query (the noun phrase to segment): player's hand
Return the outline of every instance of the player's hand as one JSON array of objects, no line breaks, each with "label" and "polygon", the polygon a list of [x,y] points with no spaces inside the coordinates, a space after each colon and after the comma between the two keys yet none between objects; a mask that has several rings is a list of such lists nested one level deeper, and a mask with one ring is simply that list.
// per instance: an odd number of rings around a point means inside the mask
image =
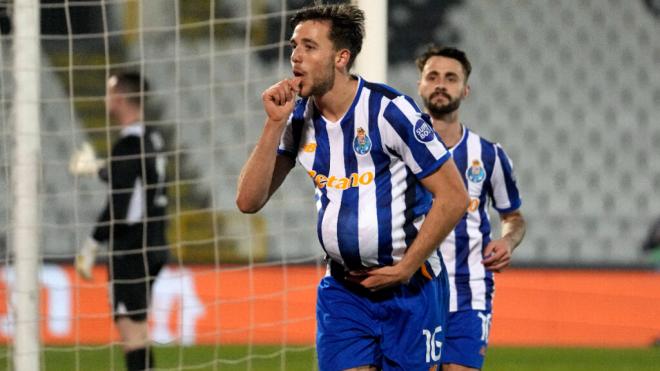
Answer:
[{"label": "player's hand", "polygon": [[361,285],[372,292],[399,285],[408,283],[412,275],[402,271],[401,266],[397,265],[392,266],[387,266],[365,271],[349,271],[346,275],[346,279],[350,281]]},{"label": "player's hand", "polygon": [[75,258],[75,267],[76,271],[84,280],[88,281],[92,281],[92,272],[94,265],[98,248],[98,242],[92,238],[88,238],[83,245],[79,252]]},{"label": "player's hand", "polygon": [[76,150],[71,156],[69,164],[69,170],[72,175],[96,175],[99,169],[103,166],[104,162],[102,160],[98,160],[91,145],[87,142],[85,142],[80,149]]},{"label": "player's hand", "polygon": [[301,78],[295,76],[294,78],[286,79],[279,82],[265,90],[262,94],[262,100],[266,114],[270,120],[279,123],[286,122],[295,105],[296,97],[300,90]]},{"label": "player's hand", "polygon": [[512,246],[508,240],[502,239],[493,240],[489,243],[484,251],[484,258],[482,263],[487,270],[498,273],[510,265],[512,254]]}]

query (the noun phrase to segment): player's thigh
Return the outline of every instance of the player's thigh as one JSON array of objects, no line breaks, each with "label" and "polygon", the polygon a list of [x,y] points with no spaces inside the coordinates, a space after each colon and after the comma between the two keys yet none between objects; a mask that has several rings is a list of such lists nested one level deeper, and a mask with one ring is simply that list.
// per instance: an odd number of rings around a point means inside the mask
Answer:
[{"label": "player's thigh", "polygon": [[337,371],[357,369],[369,370],[380,364],[381,356],[378,340],[379,325],[372,310],[372,306],[368,299],[359,296],[332,277],[324,277],[319,284],[317,299],[317,352],[320,371]]},{"label": "player's thigh", "polygon": [[[442,358],[443,364],[454,365],[459,368],[443,368],[443,370],[459,370],[482,369],[488,345],[488,340],[492,314],[488,311],[467,310],[450,313],[448,319]],[[466,367],[461,369],[459,366]]]},{"label": "player's thigh", "polygon": [[443,286],[441,276],[429,281],[421,275],[415,275],[409,284],[402,287],[396,299],[388,303],[388,319],[383,326],[382,350],[383,354],[383,370],[391,371],[440,369],[446,322],[447,306],[442,290]]}]

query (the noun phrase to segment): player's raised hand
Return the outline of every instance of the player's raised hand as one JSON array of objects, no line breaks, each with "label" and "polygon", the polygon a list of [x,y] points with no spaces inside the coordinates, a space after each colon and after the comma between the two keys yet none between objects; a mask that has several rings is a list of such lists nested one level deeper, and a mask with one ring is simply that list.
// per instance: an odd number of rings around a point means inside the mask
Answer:
[{"label": "player's raised hand", "polygon": [[505,239],[499,239],[497,240],[493,240],[489,243],[484,251],[484,259],[481,261],[486,269],[498,273],[508,267],[511,261],[512,253],[512,245]]},{"label": "player's raised hand", "polygon": [[97,159],[94,151],[90,143],[85,142],[80,149],[76,150],[71,156],[69,164],[69,170],[72,175],[96,175],[99,169],[104,166],[104,161]]},{"label": "player's raised hand", "polygon": [[75,258],[75,268],[78,274],[85,280],[90,281],[93,279],[92,275],[92,271],[94,266],[99,245],[93,238],[88,238],[85,242]]},{"label": "player's raised hand", "polygon": [[285,122],[293,110],[296,97],[300,89],[301,78],[297,77],[285,79],[271,86],[262,93],[262,100],[266,114],[270,120],[280,123]]}]

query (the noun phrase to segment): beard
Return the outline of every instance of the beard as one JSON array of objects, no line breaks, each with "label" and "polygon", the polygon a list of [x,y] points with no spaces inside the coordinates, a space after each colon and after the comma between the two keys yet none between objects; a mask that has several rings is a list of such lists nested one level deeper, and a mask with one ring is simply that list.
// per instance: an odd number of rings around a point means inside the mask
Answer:
[{"label": "beard", "polygon": [[310,89],[309,93],[305,95],[301,95],[301,97],[316,96],[322,96],[333,88],[334,84],[335,76],[334,64],[330,60],[328,64],[322,74],[314,77]]},{"label": "beard", "polygon": [[[460,98],[453,98],[446,94],[440,93],[434,93],[428,98],[423,98],[423,102],[429,114],[433,117],[437,117],[446,115],[454,112],[459,109],[462,99]],[[432,102],[436,95],[441,94],[448,99],[448,103],[444,104],[437,104]]]}]

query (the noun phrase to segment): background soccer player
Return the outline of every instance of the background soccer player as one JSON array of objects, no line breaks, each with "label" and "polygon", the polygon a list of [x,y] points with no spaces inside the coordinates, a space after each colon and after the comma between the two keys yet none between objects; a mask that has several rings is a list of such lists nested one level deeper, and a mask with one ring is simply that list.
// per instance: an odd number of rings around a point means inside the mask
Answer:
[{"label": "background soccer player", "polygon": [[108,165],[99,171],[100,177],[110,185],[110,196],[91,237],[87,240],[76,259],[76,269],[83,278],[90,279],[96,252],[100,243],[109,241],[111,254],[109,265],[114,320],[122,340],[128,371],[149,369],[154,366],[153,357],[149,347],[147,316],[153,282],[168,258],[168,249],[165,236],[165,211],[167,204],[165,177],[166,158],[162,152],[164,148],[163,138],[159,132],[144,125],[142,104],[144,100],[144,94],[148,89],[147,83],[138,73],[119,73],[111,76],[107,83],[106,107],[111,118],[121,127],[120,138],[114,143]]},{"label": "background soccer player", "polygon": [[300,10],[292,17],[291,60],[294,77],[281,81],[267,89],[261,96],[267,117],[261,137],[242,171],[238,184],[237,205],[242,212],[258,212],[282,183],[297,159],[309,174],[316,186],[318,216],[317,227],[319,240],[328,258],[329,273],[319,284],[317,306],[317,349],[320,370],[428,370],[439,366],[446,311],[446,277],[437,247],[464,213],[467,205],[467,194],[449,154],[412,100],[387,86],[368,82],[348,72],[361,48],[364,32],[364,13],[355,6],[343,4],[310,7]]},{"label": "background soccer player", "polygon": [[[521,203],[511,162],[500,146],[481,137],[459,122],[459,112],[460,102],[469,95],[470,88],[467,81],[471,71],[471,65],[464,52],[454,48],[431,46],[416,62],[421,74],[418,89],[426,110],[431,117],[434,128],[450,151],[468,190],[470,201],[468,210],[454,230],[441,244],[441,251],[449,273],[450,291],[450,311],[443,349],[443,371],[472,370],[482,368],[487,347],[492,312],[493,272],[499,272],[509,265],[513,251],[523,238],[525,231],[524,218],[519,210]],[[502,227],[502,238],[491,241],[491,229],[487,207],[490,202],[499,213]]]}]

